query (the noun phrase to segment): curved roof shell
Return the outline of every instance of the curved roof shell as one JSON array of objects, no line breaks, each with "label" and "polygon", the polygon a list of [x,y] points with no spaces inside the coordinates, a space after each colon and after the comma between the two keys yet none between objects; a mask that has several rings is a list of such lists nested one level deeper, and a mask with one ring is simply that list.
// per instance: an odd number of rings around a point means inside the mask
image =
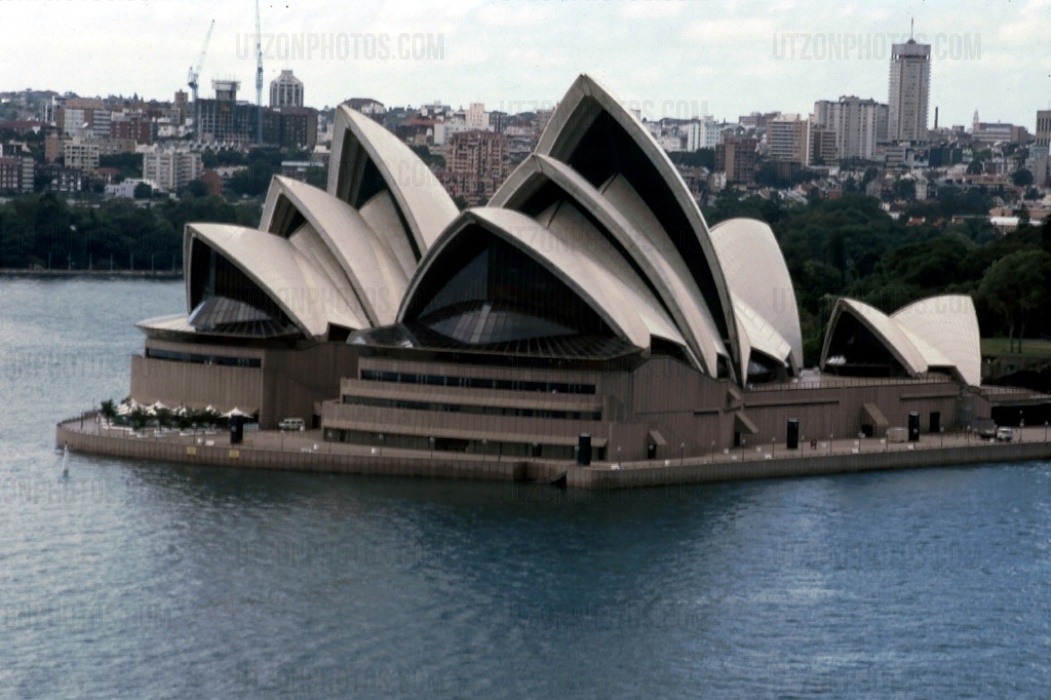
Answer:
[{"label": "curved roof shell", "polygon": [[[765,222],[751,219],[736,218],[724,221],[711,228],[710,235],[730,289],[735,298],[735,309],[743,302],[788,344],[790,352],[777,358],[788,359],[793,369],[798,371],[803,365],[803,352],[802,335],[797,304],[792,281],[782,253],[773,232]],[[751,343],[754,348],[759,338],[752,338]],[[747,365],[746,356],[741,363]]]},{"label": "curved roof shell", "polygon": [[878,309],[862,302],[847,298],[840,298],[833,309],[822,349],[821,362],[822,367],[826,363],[834,328],[844,314],[850,314],[878,338],[883,345],[901,365],[911,377],[926,372],[928,368],[926,360],[911,342],[906,334],[886,315]]},{"label": "curved roof shell", "polygon": [[390,205],[397,214],[393,217],[374,216],[372,223],[383,223],[383,229],[376,232],[383,237],[392,240],[400,236],[407,240],[417,262],[445,228],[459,214],[455,204],[427,165],[391,132],[367,117],[343,105],[336,110],[329,170],[328,192],[355,208],[363,211],[375,197],[389,193]]},{"label": "curved roof shell", "polygon": [[[553,113],[534,152],[566,164],[607,197],[627,218],[636,218],[636,224],[647,237],[666,239],[689,271],[718,330],[718,338],[730,344],[730,354],[740,370],[739,336],[729,290],[699,208],[667,155],[644,126],[609,93],[587,75],[581,75],[574,82]],[[498,204],[511,196],[509,183],[494,195],[493,204]]]},{"label": "curved roof shell", "polygon": [[792,345],[767,320],[742,298],[734,294],[733,300],[739,326],[748,344],[742,343],[745,363],[750,362],[752,351],[760,352],[782,363],[792,365]]},{"label": "curved roof shell", "polygon": [[942,295],[921,300],[902,308],[891,315],[891,319],[904,330],[915,335],[929,348],[926,358],[930,366],[948,366],[954,368],[968,385],[979,386],[981,381],[981,359],[980,336],[975,307],[969,295]]},{"label": "curved roof shell", "polygon": [[649,348],[652,326],[672,336],[672,340],[682,341],[671,324],[663,323],[652,304],[634,295],[630,284],[626,286],[607,264],[609,251],[593,247],[593,237],[575,235],[572,227],[557,225],[547,228],[532,218],[511,210],[485,207],[466,210],[435,244],[411,283],[398,314],[398,322],[407,321],[411,310],[426,300],[421,296],[431,291],[427,276],[445,263],[444,254],[459,235],[477,226],[504,240],[541,264],[591,307],[617,335],[637,347]]},{"label": "curved roof shell", "polygon": [[193,263],[195,246],[203,243],[223,257],[244,274],[283,311],[305,336],[319,338],[327,333],[328,315],[324,308],[324,299],[334,297],[339,293],[322,276],[316,275],[290,241],[255,229],[223,224],[187,224],[187,311],[191,311],[201,299],[196,298],[207,270],[199,270]]},{"label": "curved roof shell", "polygon": [[606,257],[610,264],[630,268],[677,327],[677,334],[689,350],[699,368],[712,375],[716,375],[718,354],[726,354],[716,325],[689,271],[666,237],[645,235],[655,227],[645,225],[649,220],[640,216],[630,217],[622,211],[623,202],[618,206],[566,164],[546,156],[534,155],[524,160],[497,194],[491,204],[522,212],[553,203],[566,202],[585,215],[597,239],[613,250]]},{"label": "curved roof shell", "polygon": [[331,258],[338,263],[338,270],[325,266],[334,285],[353,293],[345,293],[347,307],[359,318],[355,329],[391,323],[415,266],[407,267],[407,261],[400,259],[389,239],[377,233],[357,210],[346,203],[312,186],[283,177],[274,177],[260,224],[262,229],[290,240],[304,238],[311,239],[297,246],[304,252],[308,249],[315,252],[310,256],[321,261]]},{"label": "curved roof shell", "polygon": [[924,373],[933,367],[948,369],[969,385],[980,386],[980,339],[975,309],[971,297],[963,295],[946,295],[927,298],[906,306],[889,316],[875,308],[856,300],[843,298],[837,302],[828,325],[821,357],[821,367],[826,365],[835,328],[844,314],[850,314],[872,332],[910,375],[914,377]]}]

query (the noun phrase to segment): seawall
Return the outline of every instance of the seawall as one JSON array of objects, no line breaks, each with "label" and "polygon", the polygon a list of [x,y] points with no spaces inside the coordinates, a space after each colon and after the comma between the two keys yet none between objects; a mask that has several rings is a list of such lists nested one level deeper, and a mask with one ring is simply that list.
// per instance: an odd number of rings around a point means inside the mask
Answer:
[{"label": "seawall", "polygon": [[1051,443],[1035,442],[1031,443],[992,444],[984,443],[961,447],[929,447],[864,453],[835,454],[707,463],[691,463],[687,459],[681,464],[610,469],[571,469],[567,475],[567,485],[574,488],[607,489],[638,488],[682,484],[770,478],[827,475],[873,471],[1034,460],[1051,458]]},{"label": "seawall", "polygon": [[210,445],[204,441],[138,438],[97,433],[93,416],[65,420],[56,426],[56,445],[77,452],[135,460],[306,472],[505,481],[550,481],[564,474],[567,488],[609,490],[755,479],[827,475],[873,471],[1051,459],[1051,442],[1037,438],[1008,444],[971,441],[946,447],[935,444],[933,440],[915,445],[872,445],[869,452],[848,447],[843,451],[783,451],[779,454],[760,453],[714,454],[710,456],[612,466],[605,463],[584,467],[565,462],[401,450],[348,452],[341,446],[321,442],[316,450],[292,439],[283,448],[248,445],[230,446],[226,434],[219,433]]}]

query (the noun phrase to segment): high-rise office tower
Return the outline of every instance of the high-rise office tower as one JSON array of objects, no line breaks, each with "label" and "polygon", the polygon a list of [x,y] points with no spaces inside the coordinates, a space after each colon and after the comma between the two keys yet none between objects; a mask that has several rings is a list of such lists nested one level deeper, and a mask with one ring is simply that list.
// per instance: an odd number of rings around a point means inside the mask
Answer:
[{"label": "high-rise office tower", "polygon": [[282,70],[280,75],[270,83],[270,107],[283,107],[287,106],[298,107],[304,107],[304,84],[294,76],[291,70]]},{"label": "high-rise office tower", "polygon": [[928,110],[930,83],[931,45],[921,44],[910,38],[905,44],[893,44],[890,65],[888,139],[900,141],[921,141],[927,139]]}]

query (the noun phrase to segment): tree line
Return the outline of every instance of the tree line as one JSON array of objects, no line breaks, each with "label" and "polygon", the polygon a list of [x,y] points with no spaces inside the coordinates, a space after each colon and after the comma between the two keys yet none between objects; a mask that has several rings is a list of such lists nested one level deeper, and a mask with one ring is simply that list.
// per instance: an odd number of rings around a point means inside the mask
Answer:
[{"label": "tree line", "polygon": [[138,203],[125,199],[109,199],[71,204],[52,192],[16,198],[0,206],[0,268],[12,269],[181,270],[183,265],[182,254],[183,230],[187,222],[227,223],[253,227],[258,226],[261,208],[258,202],[232,203],[219,196],[196,197],[186,192],[176,200],[167,198]]}]

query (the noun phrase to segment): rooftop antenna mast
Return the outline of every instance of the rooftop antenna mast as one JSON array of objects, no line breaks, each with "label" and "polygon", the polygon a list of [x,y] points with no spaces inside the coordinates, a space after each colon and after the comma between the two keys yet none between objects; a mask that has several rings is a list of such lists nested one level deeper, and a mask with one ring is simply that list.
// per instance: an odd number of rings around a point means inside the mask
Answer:
[{"label": "rooftop antenna mast", "polygon": [[255,6],[256,14],[256,40],[257,64],[255,85],[256,89],[257,105],[257,118],[256,139],[257,143],[262,144],[262,124],[263,120],[262,105],[263,71],[261,44],[261,32],[259,2],[256,0]]},{"label": "rooftop antenna mast", "polygon": [[199,127],[200,111],[198,104],[198,94],[199,78],[206,56],[207,49],[210,41],[215,20],[213,19],[210,24],[201,50],[195,63],[190,67],[188,75],[188,86],[191,88],[194,107],[194,134],[198,134]]}]

